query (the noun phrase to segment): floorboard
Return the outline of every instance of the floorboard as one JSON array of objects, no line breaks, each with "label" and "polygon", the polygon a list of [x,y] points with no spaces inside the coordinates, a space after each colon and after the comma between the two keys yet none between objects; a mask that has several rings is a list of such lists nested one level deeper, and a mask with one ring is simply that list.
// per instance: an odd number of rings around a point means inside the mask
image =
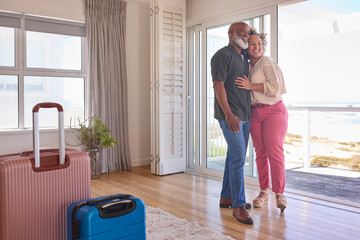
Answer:
[{"label": "floorboard", "polygon": [[[360,239],[360,209],[348,206],[292,194],[285,194],[288,199],[288,206],[283,214],[276,207],[274,194],[270,195],[269,204],[263,208],[251,209],[250,213],[254,221],[254,225],[249,226],[237,222],[233,216],[231,209],[222,209],[218,208],[221,185],[221,181],[187,173],[182,173],[164,176],[151,175],[149,166],[135,167],[128,171],[118,171],[108,174],[101,175],[99,179],[92,180],[92,197],[97,197],[120,193],[130,194],[143,200],[146,205],[160,208],[180,218],[198,222],[200,225],[231,236],[236,239],[275,239],[339,239],[356,240]],[[258,190],[252,186],[246,185],[246,194],[248,202],[257,196]]]}]

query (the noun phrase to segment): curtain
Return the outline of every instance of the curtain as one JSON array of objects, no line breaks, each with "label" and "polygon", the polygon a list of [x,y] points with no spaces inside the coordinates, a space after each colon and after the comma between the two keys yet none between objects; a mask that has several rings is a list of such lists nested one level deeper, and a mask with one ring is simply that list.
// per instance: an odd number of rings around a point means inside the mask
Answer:
[{"label": "curtain", "polygon": [[111,172],[117,170],[126,170],[131,168],[131,163],[128,139],[128,129],[127,90],[126,58],[125,51],[126,15],[126,2],[117,0],[86,0],[85,12],[86,20],[86,32],[88,56],[89,97],[90,108],[89,115],[99,117],[107,124],[112,136],[119,142],[114,146],[107,149],[102,149],[102,172]]}]

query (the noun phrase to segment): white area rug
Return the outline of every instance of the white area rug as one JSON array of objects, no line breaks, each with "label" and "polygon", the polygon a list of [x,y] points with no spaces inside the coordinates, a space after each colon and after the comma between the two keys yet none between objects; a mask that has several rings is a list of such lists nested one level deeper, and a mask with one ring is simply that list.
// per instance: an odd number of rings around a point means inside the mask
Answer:
[{"label": "white area rug", "polygon": [[208,229],[200,226],[197,222],[189,222],[185,219],[181,219],[173,215],[158,208],[154,208],[146,205],[146,224],[147,240],[200,240],[229,240],[234,239],[229,236],[226,236]]}]

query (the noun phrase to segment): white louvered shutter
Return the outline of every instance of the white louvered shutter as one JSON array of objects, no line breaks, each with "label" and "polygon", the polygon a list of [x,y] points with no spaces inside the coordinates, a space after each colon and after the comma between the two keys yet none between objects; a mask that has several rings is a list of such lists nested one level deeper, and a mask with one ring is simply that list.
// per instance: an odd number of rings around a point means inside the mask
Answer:
[{"label": "white louvered shutter", "polygon": [[151,0],[151,115],[151,139],[152,159],[151,170],[153,174],[164,175],[184,171],[186,167],[186,102],[185,41],[186,37],[185,20],[185,0]]}]

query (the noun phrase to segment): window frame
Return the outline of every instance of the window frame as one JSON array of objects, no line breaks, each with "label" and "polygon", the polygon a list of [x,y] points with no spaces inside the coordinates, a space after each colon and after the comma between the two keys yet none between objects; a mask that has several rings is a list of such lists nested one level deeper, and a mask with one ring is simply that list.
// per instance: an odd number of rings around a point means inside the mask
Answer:
[{"label": "window frame", "polygon": [[[14,28],[14,33],[15,41],[14,45],[15,49],[14,63],[14,67],[0,66],[0,75],[12,75],[18,77],[18,127],[9,129],[0,129],[0,132],[7,131],[5,132],[13,131],[26,130],[25,123],[25,97],[24,80],[25,76],[54,77],[61,77],[84,78],[84,120],[88,114],[88,83],[86,59],[87,54],[86,50],[85,23],[62,19],[56,19],[45,17],[36,16],[0,11],[0,19],[10,19],[4,24],[0,24],[0,26],[5,27]],[[45,33],[65,35],[81,37],[81,70],[72,70],[44,68],[31,68],[26,66],[26,31],[31,31]],[[36,24],[32,23],[31,29],[26,30],[26,19],[29,19]],[[18,24],[11,25],[13,21],[11,19],[20,19],[20,27],[18,28]],[[59,33],[50,26],[60,26],[64,24],[64,28],[60,28]],[[65,34],[68,30],[69,34]]]}]

